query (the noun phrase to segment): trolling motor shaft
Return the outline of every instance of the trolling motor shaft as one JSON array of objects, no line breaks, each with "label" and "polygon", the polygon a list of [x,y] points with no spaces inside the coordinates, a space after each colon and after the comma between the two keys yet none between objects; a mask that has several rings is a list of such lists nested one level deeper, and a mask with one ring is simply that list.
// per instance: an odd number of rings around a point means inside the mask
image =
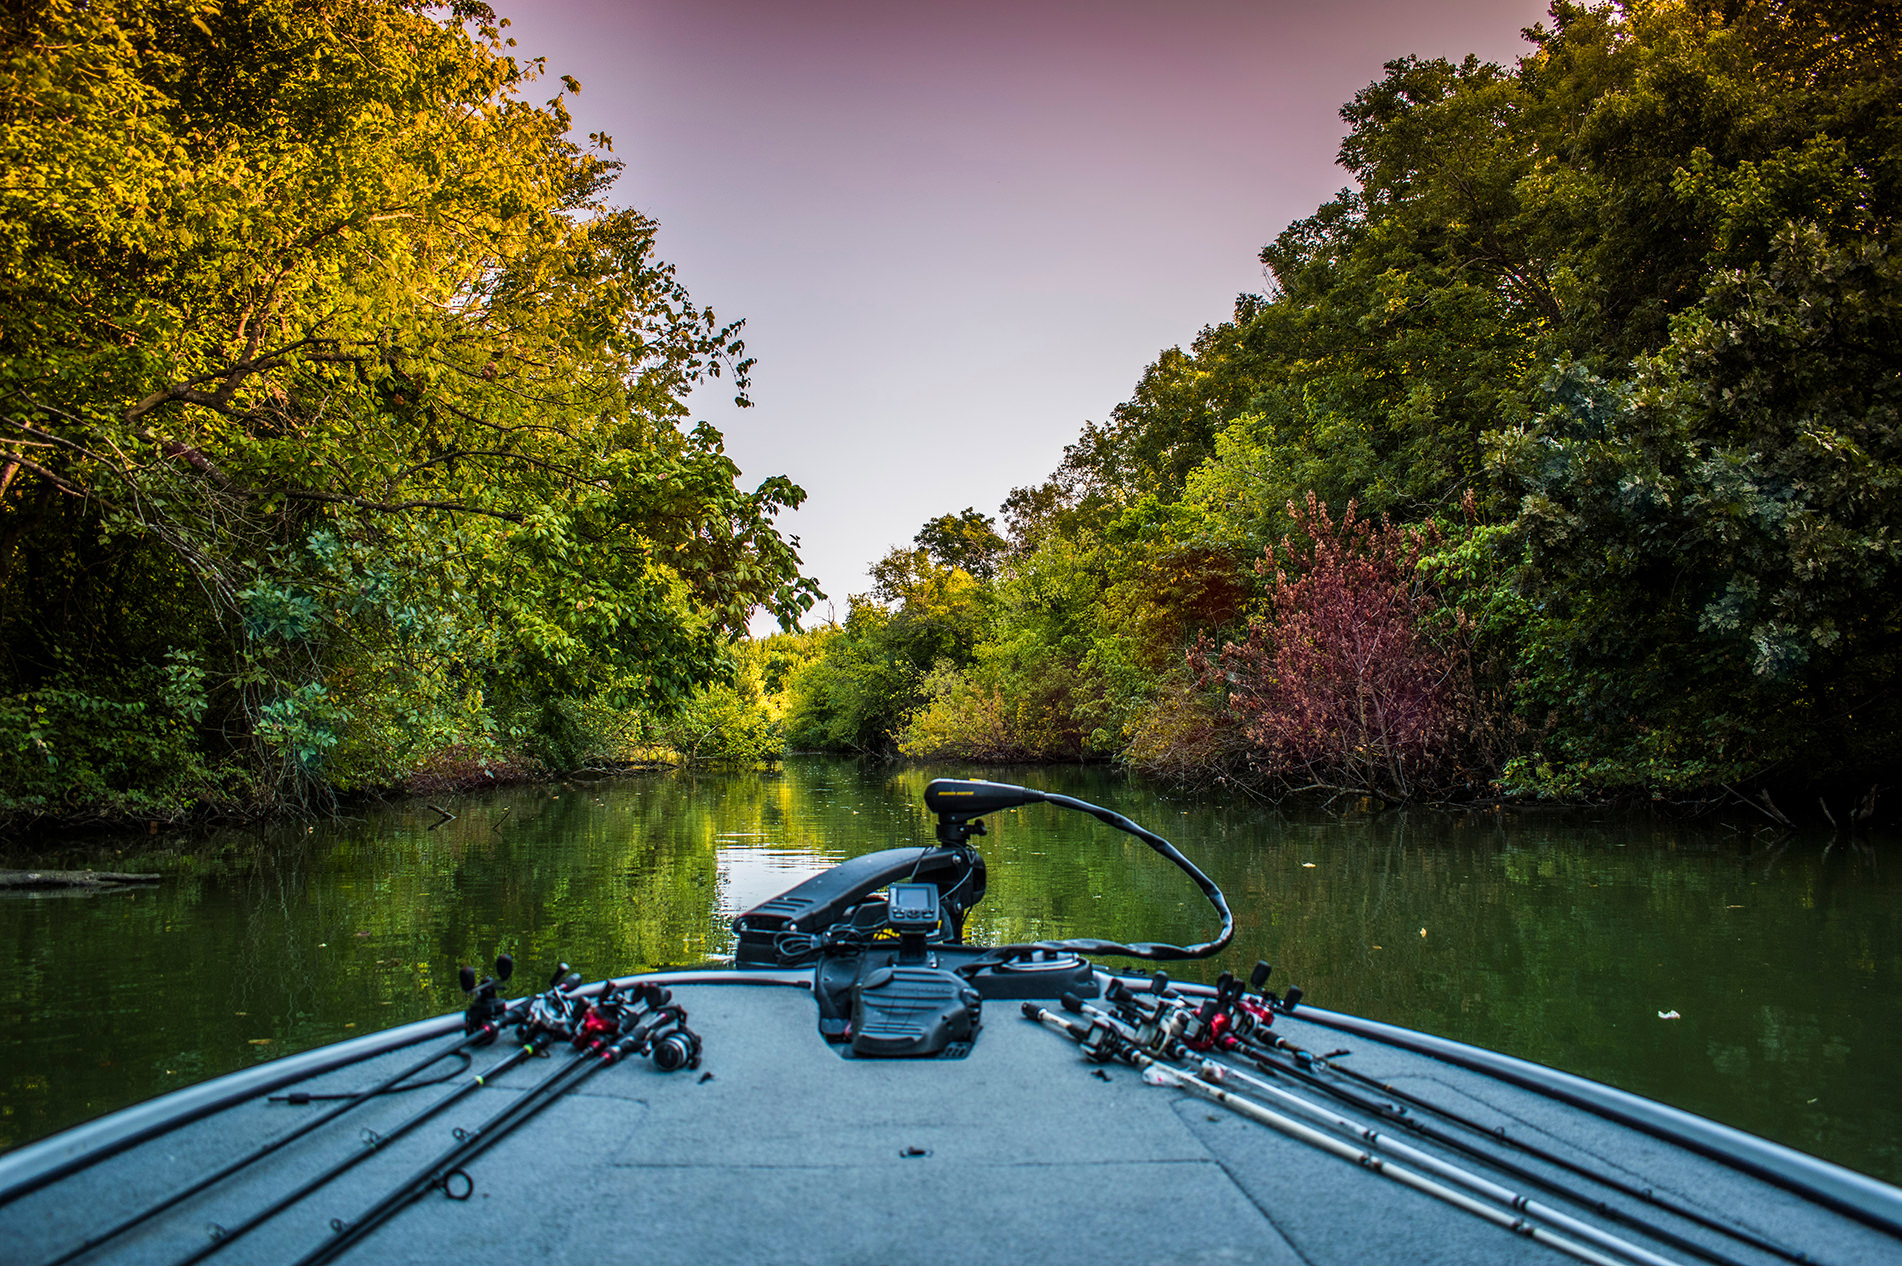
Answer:
[{"label": "trolling motor shaft", "polygon": [[998,947],[998,951],[1017,948],[1037,948],[1087,954],[1106,954],[1154,960],[1200,959],[1219,953],[1234,935],[1233,916],[1219,887],[1167,840],[1112,810],[1064,795],[1014,785],[975,780],[936,779],[927,786],[924,797],[927,808],[938,816],[936,838],[948,848],[966,848],[970,837],[985,833],[981,816],[1024,805],[1042,803],[1081,812],[1136,837],[1186,874],[1197,886],[1221,918],[1221,928],[1213,940],[1186,947],[1159,943],[1124,943],[1093,939],[1076,939],[1039,943],[1031,947]]}]

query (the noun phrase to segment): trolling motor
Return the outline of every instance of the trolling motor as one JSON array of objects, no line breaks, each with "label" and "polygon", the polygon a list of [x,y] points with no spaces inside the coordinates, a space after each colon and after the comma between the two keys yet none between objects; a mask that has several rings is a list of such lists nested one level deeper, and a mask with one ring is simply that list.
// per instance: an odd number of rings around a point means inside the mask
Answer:
[{"label": "trolling motor", "polygon": [[[926,786],[924,803],[935,815],[935,847],[884,850],[849,860],[741,914],[734,921],[736,967],[813,967],[821,1035],[851,1056],[956,1057],[967,1051],[981,1025],[982,999],[1052,998],[1065,991],[1094,998],[1100,989],[1086,953],[1156,960],[1203,958],[1219,952],[1232,937],[1233,917],[1219,888],[1166,840],[1111,810],[1058,794],[989,781],[938,779]],[[1222,928],[1215,940],[1190,946],[1081,939],[1006,945],[980,951],[964,944],[964,917],[985,893],[985,864],[970,841],[987,833],[984,817],[1003,810],[1042,803],[1079,811],[1135,836],[1187,874],[1219,913]]]},{"label": "trolling motor", "polygon": [[1127,944],[1086,938],[1003,947],[990,951],[994,955],[1050,951],[1121,956],[1158,961],[1205,958],[1220,952],[1233,936],[1233,916],[1219,887],[1165,839],[1116,812],[1072,797],[1013,785],[974,780],[939,780],[928,785],[925,794],[926,806],[938,814],[938,839],[945,841],[984,833],[981,815],[1028,804],[1045,803],[1082,812],[1139,839],[1185,873],[1196,884],[1221,918],[1221,929],[1214,940],[1186,947],[1161,943],[1141,942]]},{"label": "trolling motor", "polygon": [[965,914],[983,898],[987,882],[983,860],[973,848],[891,848],[849,859],[734,918],[733,926],[737,939],[735,962],[738,967],[779,967],[805,965],[833,948],[871,942],[888,926],[888,900],[874,895],[894,883],[932,884],[937,888],[944,924],[941,940],[961,944]]}]

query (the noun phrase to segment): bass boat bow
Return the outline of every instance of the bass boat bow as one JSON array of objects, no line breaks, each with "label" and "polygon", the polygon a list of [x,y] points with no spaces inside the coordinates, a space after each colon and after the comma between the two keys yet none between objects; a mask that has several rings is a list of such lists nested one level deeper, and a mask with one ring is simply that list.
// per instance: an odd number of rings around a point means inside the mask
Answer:
[{"label": "bass boat bow", "polygon": [[[1206,985],[1111,970],[1097,959],[1187,962],[1218,954],[1234,931],[1224,894],[1169,842],[1113,811],[1064,796],[998,783],[938,779],[925,790],[937,840],[850,859],[737,916],[733,962],[587,983],[562,963],[541,992],[509,1000],[510,959],[481,981],[464,968],[467,1011],[273,1061],[112,1114],[0,1157],[0,1261],[35,1266],[75,1262],[186,1263],[717,1261],[1022,1263],[1266,1262],[1295,1264],[1584,1262],[1612,1266],[1902,1263],[1902,1189],[1680,1111],[1519,1059],[1304,1004],[1299,989],[1271,990],[1268,965]],[[1221,930],[1201,945],[1065,939],[981,948],[965,942],[965,918],[985,893],[986,866],[973,844],[989,814],[1035,802],[1083,812],[1135,836],[1182,870],[1217,912]]]}]

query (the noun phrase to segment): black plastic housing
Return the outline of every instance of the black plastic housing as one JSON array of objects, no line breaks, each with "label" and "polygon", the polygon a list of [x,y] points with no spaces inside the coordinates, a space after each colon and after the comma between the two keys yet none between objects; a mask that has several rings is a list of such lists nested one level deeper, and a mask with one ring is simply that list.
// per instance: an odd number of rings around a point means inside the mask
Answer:
[{"label": "black plastic housing", "polygon": [[[1082,998],[1098,998],[1101,990],[1089,962],[1064,952],[1042,953],[1009,962],[972,966],[987,953],[978,947],[934,945],[930,949],[927,965],[957,974],[986,1000],[1055,999],[1067,992]],[[835,955],[822,959],[815,967],[812,988],[817,1005],[820,1033],[828,1042],[845,1042],[851,1031],[855,984],[897,964],[897,945],[888,948],[868,950],[861,954]]]},{"label": "black plastic housing", "polygon": [[1020,786],[977,780],[936,779],[929,783],[924,793],[925,804],[930,811],[942,817],[967,818],[1045,800],[1043,794]]},{"label": "black plastic housing", "polygon": [[1091,965],[1079,956],[1060,951],[1039,951],[1032,955],[999,963],[991,963],[968,973],[966,977],[985,999],[1044,999],[1061,997],[1065,992],[1081,998],[1096,998],[1100,991]]},{"label": "black plastic housing", "polygon": [[967,850],[913,847],[878,851],[847,860],[734,918],[733,926],[737,937],[735,964],[741,967],[778,966],[781,960],[775,946],[776,938],[786,932],[818,933],[846,919],[852,910],[891,883],[911,881],[936,884],[946,896],[946,910],[953,924],[952,937],[961,939],[963,914],[981,898],[985,887],[983,861]]},{"label": "black plastic housing", "polygon": [[879,1058],[928,1058],[952,1052],[953,1045],[969,1046],[981,1025],[981,997],[976,989],[952,972],[926,966],[886,966],[870,972],[854,983],[849,1042],[853,1056]]}]

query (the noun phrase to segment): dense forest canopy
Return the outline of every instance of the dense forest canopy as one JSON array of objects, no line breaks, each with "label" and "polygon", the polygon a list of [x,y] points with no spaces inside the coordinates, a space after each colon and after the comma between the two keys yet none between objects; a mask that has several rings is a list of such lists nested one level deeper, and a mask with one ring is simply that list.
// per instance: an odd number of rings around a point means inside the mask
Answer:
[{"label": "dense forest canopy", "polygon": [[1412,794],[1590,794],[1820,786],[1845,812],[1902,758],[1902,488],[1902,261],[1892,240],[1902,176],[1902,5],[1864,0],[1633,0],[1599,6],[1557,2],[1515,66],[1401,58],[1343,109],[1345,190],[1262,248],[1269,291],[1239,297],[1231,317],[1161,355],[1106,422],[1086,426],[1048,483],[1015,491],[1002,509],[1010,549],[990,576],[952,555],[929,524],[904,566],[940,579],[866,596],[788,688],[792,740],[975,758],[1118,758],[1197,781],[1223,777]]},{"label": "dense forest canopy", "polygon": [[1433,797],[1737,794],[1865,817],[1902,756],[1902,261],[1892,241],[1902,174],[1902,4],[1879,0],[1655,0],[1555,5],[1515,65],[1401,58],[1343,108],[1345,189],[1261,248],[1266,288],[1145,369],[1129,400],[1084,430],[1047,481],[1013,491],[999,514],[944,512],[879,561],[841,623],[754,643],[740,638],[757,607],[793,623],[817,594],[773,520],[804,495],[781,477],[745,491],[716,431],[686,423],[685,393],[721,376],[744,398],[750,366],[737,326],[697,306],[654,248],[655,224],[606,197],[617,168],[607,136],[572,139],[563,100],[580,86],[521,60],[486,6],[401,0],[43,1],[6,8],[0,55],[0,815],[175,812],[189,803],[301,799],[452,766],[557,765],[655,742],[685,759],[760,758],[788,746],[994,760],[1113,759],[1183,780]]},{"label": "dense forest canopy", "polygon": [[750,366],[738,330],[697,305],[654,249],[655,223],[605,199],[617,166],[607,136],[572,140],[563,99],[581,86],[514,57],[502,23],[482,4],[400,0],[48,0],[7,7],[0,28],[0,704],[0,807],[17,814],[91,808],[160,814],[197,798],[268,798],[392,780],[438,751],[524,751],[558,765],[584,754],[589,708],[662,717],[734,670],[730,646],[760,604],[791,623],[817,594],[772,519],[804,494],[782,477],[744,490],[715,430],[685,425],[685,392],[723,374],[744,397]]}]

